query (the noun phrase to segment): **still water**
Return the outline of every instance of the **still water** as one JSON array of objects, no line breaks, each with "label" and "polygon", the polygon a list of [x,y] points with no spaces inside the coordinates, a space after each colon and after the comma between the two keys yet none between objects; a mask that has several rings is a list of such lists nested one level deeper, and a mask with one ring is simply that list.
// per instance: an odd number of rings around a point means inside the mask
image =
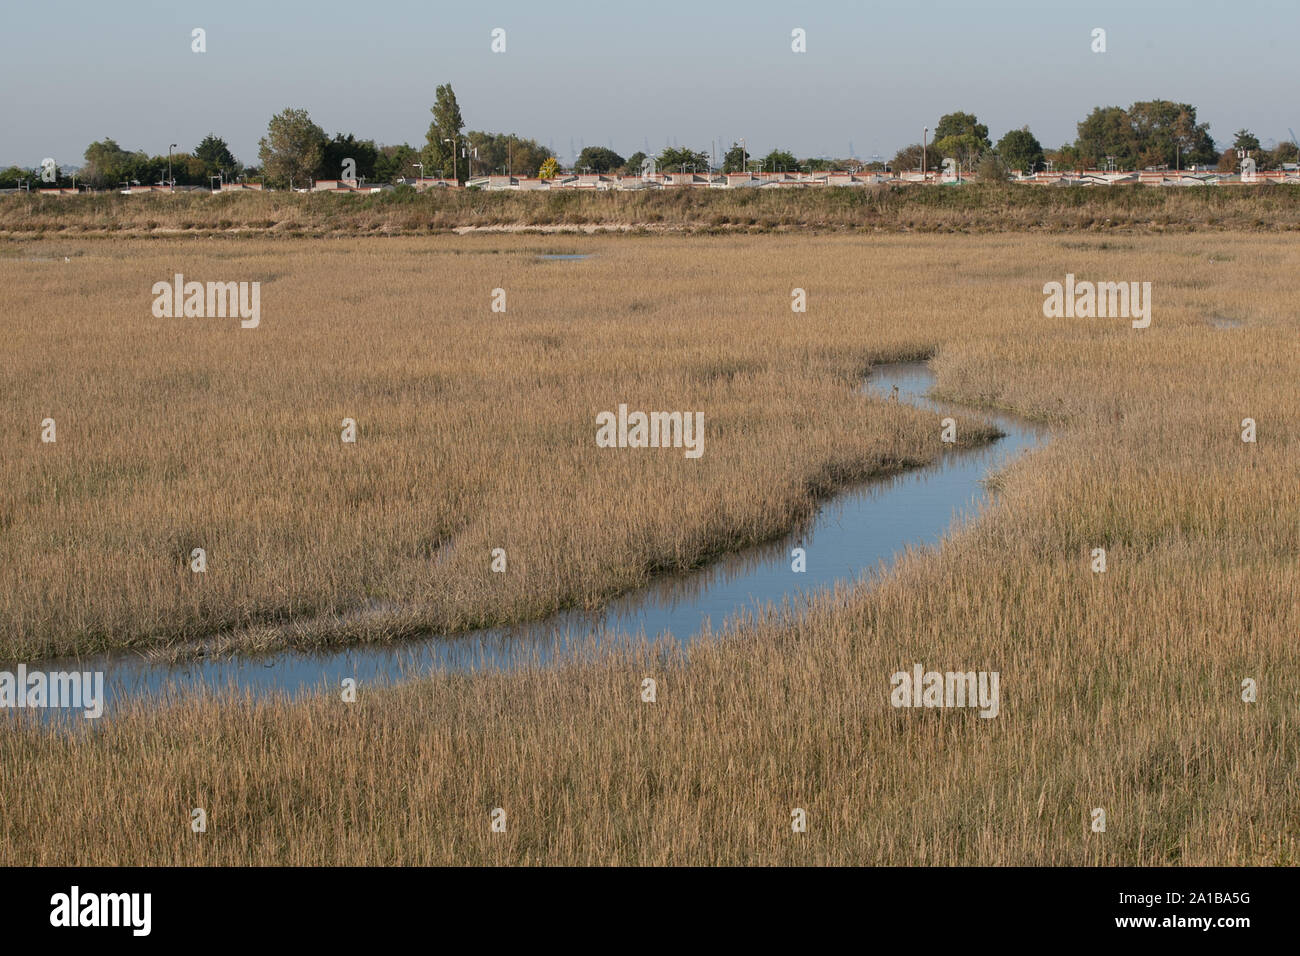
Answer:
[{"label": "still water", "polygon": [[[565,612],[533,623],[454,636],[436,635],[392,645],[358,647],[322,652],[292,652],[168,663],[128,653],[38,665],[43,670],[104,671],[105,717],[127,698],[183,695],[199,687],[241,694],[291,696],[325,687],[337,692],[343,678],[355,678],[360,686],[404,681],[435,670],[473,671],[547,662],[581,648],[623,640],[668,636],[685,645],[707,626],[714,635],[735,615],[758,611],[771,604],[799,607],[812,593],[882,571],[904,548],[936,544],[954,523],[971,518],[992,496],[981,480],[1049,437],[1045,429],[1006,414],[964,409],[997,425],[1005,437],[976,449],[947,448],[933,465],[848,488],[825,502],[806,524],[781,540],[723,557],[701,570],[659,578],[645,588],[616,599],[601,612]],[[899,400],[935,411],[963,410],[935,403],[926,396],[934,377],[923,362],[877,366],[862,389],[886,398],[897,385]],[[790,552],[795,546],[806,549],[807,572],[793,573]]]}]

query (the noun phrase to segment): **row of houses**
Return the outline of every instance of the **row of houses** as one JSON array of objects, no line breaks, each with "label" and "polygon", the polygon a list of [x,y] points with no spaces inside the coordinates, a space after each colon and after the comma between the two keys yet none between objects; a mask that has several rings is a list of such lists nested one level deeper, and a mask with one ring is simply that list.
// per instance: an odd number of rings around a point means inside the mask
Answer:
[{"label": "row of houses", "polygon": [[[125,195],[171,193],[206,193],[256,191],[262,191],[264,187],[261,183],[237,183],[222,183],[220,188],[215,189],[205,186],[182,185],[172,186],[157,184],[148,185],[134,184],[115,190]],[[8,194],[34,192],[43,195],[75,196],[95,192],[88,187],[53,187],[30,190],[10,188],[0,190],[0,194]]]},{"label": "row of houses", "polygon": [[[623,191],[673,188],[720,189],[753,188],[861,187],[889,184],[957,184],[978,180],[978,176],[946,171],[894,173],[863,171],[800,172],[676,173],[652,173],[640,175],[595,174],[565,174],[548,179],[506,175],[491,175],[468,179],[464,188],[521,191],[567,190]],[[1080,186],[1119,185],[1167,186],[1300,183],[1300,171],[1289,169],[1245,174],[1198,170],[1194,171],[1147,170],[1136,172],[1084,170],[1015,175],[1012,182],[1034,185]],[[345,192],[377,192],[394,187],[360,183],[350,180],[316,181],[312,191]],[[454,179],[429,178],[404,181],[418,190],[461,187]]]},{"label": "row of houses", "polygon": [[[489,175],[469,179],[463,186],[454,179],[429,177],[400,181],[422,192],[433,189],[475,188],[492,191],[530,191],[563,190],[625,191],[688,188],[698,189],[856,187],[887,185],[954,185],[977,180],[976,176],[949,171],[895,173],[867,171],[790,172],[740,172],[736,173],[652,172],[636,175],[600,174],[562,174],[549,179],[507,175]],[[1155,170],[1124,172],[1101,170],[1044,171],[1029,175],[1016,174],[1010,181],[1030,185],[1067,186],[1194,186],[1300,184],[1300,170],[1294,168],[1237,174],[1202,170],[1183,171]],[[264,191],[262,183],[224,182],[214,189],[204,186],[131,185],[118,190],[125,195],[182,192],[224,193]],[[391,184],[377,184],[356,180],[317,180],[298,192],[354,193],[375,194],[396,188]],[[62,187],[35,190],[46,195],[75,195],[84,190]]]},{"label": "row of houses", "polygon": [[549,179],[501,175],[491,175],[468,180],[466,186],[494,190],[508,189],[522,191],[558,189],[607,191],[612,190],[648,190],[668,188],[748,188],[826,186],[867,186],[886,182],[890,177],[885,173],[838,171],[816,172],[719,173],[683,172],[651,172],[637,175],[599,174],[593,173],[565,174]]},{"label": "row of houses", "polygon": [[[676,187],[715,188],[828,185],[848,186],[877,184],[889,180],[888,174],[845,172],[815,173],[652,173],[640,175],[596,174],[563,174],[550,178],[503,175],[488,175],[468,179],[463,187],[497,191],[501,190],[530,191],[564,189],[589,190],[640,190]],[[394,186],[364,183],[356,180],[318,180],[310,190],[316,192],[379,192]],[[420,191],[443,188],[462,188],[454,178],[420,178],[399,181]]]},{"label": "row of houses", "polygon": [[1040,172],[1030,176],[1019,176],[1013,181],[1035,185],[1072,186],[1114,186],[1118,185],[1173,186],[1300,184],[1300,170],[1293,168],[1247,173],[1229,173],[1203,170],[1185,171],[1163,170],[1147,170],[1136,172],[1119,172],[1095,170],[1060,172]]}]

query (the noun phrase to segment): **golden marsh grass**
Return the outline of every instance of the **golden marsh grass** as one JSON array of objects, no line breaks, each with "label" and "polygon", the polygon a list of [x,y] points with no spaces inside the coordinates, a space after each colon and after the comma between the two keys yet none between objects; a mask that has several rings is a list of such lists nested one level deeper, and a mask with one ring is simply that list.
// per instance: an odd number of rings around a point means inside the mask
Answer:
[{"label": "golden marsh grass", "polygon": [[[798,617],[775,613],[680,655],[609,651],[544,670],[433,677],[344,704],[332,693],[295,703],[210,700],[129,713],[71,736],[20,723],[0,737],[0,863],[153,864],[409,863],[1290,864],[1297,861],[1297,559],[1300,543],[1294,305],[1300,252],[1283,238],[1238,235],[1085,239],[1001,235],[976,238],[573,239],[561,251],[595,252],[585,263],[533,263],[537,239],[354,240],[311,243],[32,243],[9,247],[0,265],[7,303],[0,619],[9,660],[107,645],[147,646],[244,626],[246,640],[380,639],[400,632],[402,619],[328,633],[267,633],[286,616],[342,613],[363,599],[404,603],[415,624],[465,625],[591,601],[789,526],[829,486],[936,454],[937,416],[852,395],[857,376],[874,361],[933,353],[943,395],[1060,422],[1054,442],[1003,472],[997,505],[935,549],[909,554],[876,587],[844,587]],[[591,415],[618,404],[705,410],[706,454],[694,463],[675,452],[595,454]],[[177,270],[197,279],[263,279],[263,328],[242,332],[232,320],[152,320],[147,287]],[[1002,714],[891,709],[888,676],[919,661],[935,669],[999,670]],[[1153,282],[1154,323],[1140,332],[1121,319],[1043,319],[1041,285],[1065,276]],[[196,586],[179,555],[208,540],[212,571]],[[341,448],[338,421],[351,414],[361,425],[359,444]],[[488,550],[503,541],[511,573],[489,577]],[[58,446],[40,446],[36,426],[48,414],[58,419]],[[809,833],[790,833],[790,808],[809,811]],[[508,313],[489,313],[491,288],[508,289]],[[790,313],[791,288],[808,289],[809,313]],[[190,833],[189,809],[208,811],[209,833]],[[660,683],[655,705],[637,698],[645,674]],[[508,810],[507,834],[489,832],[491,808]],[[1107,832],[1088,832],[1090,808],[1106,808]],[[1107,573],[1090,572],[1091,548],[1108,549]],[[1242,678],[1259,681],[1259,701],[1242,703]],[[1258,443],[1240,442],[1244,417],[1258,421]]]}]

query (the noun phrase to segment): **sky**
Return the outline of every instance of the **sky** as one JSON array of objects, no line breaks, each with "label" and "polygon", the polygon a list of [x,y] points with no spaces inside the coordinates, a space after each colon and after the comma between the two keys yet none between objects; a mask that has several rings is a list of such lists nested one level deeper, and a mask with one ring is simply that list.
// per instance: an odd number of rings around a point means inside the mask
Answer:
[{"label": "sky", "polygon": [[[165,155],[170,142],[191,150],[210,131],[225,139],[241,162],[253,165],[270,116],[287,107],[304,107],[326,132],[422,146],[437,84],[452,83],[468,129],[517,133],[551,147],[565,163],[584,145],[609,146],[623,155],[676,145],[711,151],[745,138],[751,156],[779,147],[803,156],[890,158],[950,111],[975,112],[995,142],[1007,130],[1027,125],[1048,149],[1074,139],[1076,125],[1094,107],[1161,98],[1193,104],[1222,149],[1241,126],[1253,130],[1266,147],[1300,129],[1296,46],[1300,41],[1300,0],[1069,2],[1058,0],[809,0],[805,2],[509,2],[485,3],[224,0],[220,3],[63,0],[7,6],[0,23],[0,165],[38,166],[45,156],[75,167],[90,142],[111,136],[124,148]],[[193,28],[206,30],[206,53],[191,51]],[[1092,52],[1094,27],[1106,30],[1106,53]],[[791,31],[805,30],[806,53],[793,53]],[[505,52],[492,52],[492,30],[505,30]]]}]

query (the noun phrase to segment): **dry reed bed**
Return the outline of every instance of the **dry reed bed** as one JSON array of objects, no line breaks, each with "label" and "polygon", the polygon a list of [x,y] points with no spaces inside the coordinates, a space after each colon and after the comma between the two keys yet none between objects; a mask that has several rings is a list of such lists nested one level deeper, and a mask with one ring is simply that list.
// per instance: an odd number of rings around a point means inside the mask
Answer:
[{"label": "dry reed bed", "polygon": [[1167,189],[1142,187],[1068,188],[968,184],[958,188],[926,188],[915,186],[742,190],[693,189],[646,192],[574,192],[517,193],[476,191],[348,195],[269,193],[59,197],[0,196],[0,239],[200,235],[243,238],[423,235],[467,229],[716,233],[791,231],[952,232],[990,233],[1009,229],[1055,232],[1095,231],[1182,232],[1193,230],[1292,231],[1300,227],[1300,188],[1294,186],[1220,187]]},{"label": "dry reed bed", "polygon": [[[788,266],[789,285],[752,280],[772,267],[733,242],[683,264],[680,245],[605,244],[586,262],[537,262],[531,245],[446,240],[317,243],[295,247],[139,243],[80,247],[77,257],[0,264],[11,307],[2,442],[17,451],[1,464],[0,660],[21,660],[109,648],[174,646],[218,639],[225,648],[386,640],[426,630],[453,631],[538,617],[562,607],[590,606],[645,583],[651,573],[696,566],[716,554],[779,535],[809,513],[817,498],[843,483],[932,458],[938,446],[936,417],[853,394],[869,363],[896,352],[922,354],[938,337],[893,328],[889,311],[918,293],[891,281],[862,297],[836,266],[811,254]],[[149,287],[177,271],[189,278],[262,281],[262,325],[245,331],[232,319],[155,319]],[[634,409],[704,412],[704,453],[690,461],[681,450],[607,451],[595,447],[595,415],[624,403]],[[799,282],[813,290],[813,312],[792,314],[789,289]],[[37,425],[48,416],[56,419],[58,442],[41,444]],[[194,547],[206,549],[209,571],[196,576],[187,564]],[[345,417],[358,421],[358,444],[339,441]],[[508,573],[491,573],[491,551],[506,549]],[[506,289],[506,314],[489,311],[494,288]]]},{"label": "dry reed bed", "polygon": [[[434,677],[391,691],[366,690],[354,706],[328,694],[296,704],[208,702],[132,714],[70,738],[33,728],[0,735],[5,813],[0,814],[0,863],[505,863],[1294,864],[1297,859],[1297,569],[1300,529],[1295,428],[1300,402],[1291,355],[1299,252],[1267,238],[1139,240],[1124,248],[1004,237],[959,243],[932,240],[720,242],[708,245],[590,243],[605,257],[666,255],[680,264],[654,295],[708,313],[712,299],[689,278],[702,260],[737,304],[728,312],[763,322],[719,344],[718,360],[760,344],[775,363],[827,361],[841,351],[904,353],[938,344],[940,385],[947,394],[1069,422],[1052,444],[1004,472],[999,504],[939,549],[909,555],[876,587],[841,588],[804,615],[747,622],[723,641],[695,646],[687,660],[649,650],[604,654],[541,672]],[[1151,329],[1131,332],[1122,320],[1044,320],[1037,287],[1065,274],[1154,282],[1157,309]],[[1000,670],[1002,715],[891,709],[888,675],[917,661],[935,668]],[[588,272],[610,329],[668,350],[675,341],[671,309],[642,329],[633,282]],[[793,284],[815,289],[806,318],[764,304]],[[659,702],[643,705],[636,693],[644,674],[659,679]],[[1240,443],[1239,421],[1249,415],[1259,421],[1259,444]],[[1232,314],[1247,325],[1221,332],[1204,321],[1207,314]],[[489,832],[489,812],[500,805],[510,814],[507,834]],[[1107,574],[1089,571],[1089,548],[1108,548]],[[208,809],[209,833],[189,832],[192,806]],[[809,833],[790,833],[790,809],[808,809]],[[1107,809],[1107,833],[1088,832],[1090,808]],[[1241,679],[1259,680],[1259,702],[1240,701]],[[843,414],[833,402],[809,411],[814,419]]]}]

